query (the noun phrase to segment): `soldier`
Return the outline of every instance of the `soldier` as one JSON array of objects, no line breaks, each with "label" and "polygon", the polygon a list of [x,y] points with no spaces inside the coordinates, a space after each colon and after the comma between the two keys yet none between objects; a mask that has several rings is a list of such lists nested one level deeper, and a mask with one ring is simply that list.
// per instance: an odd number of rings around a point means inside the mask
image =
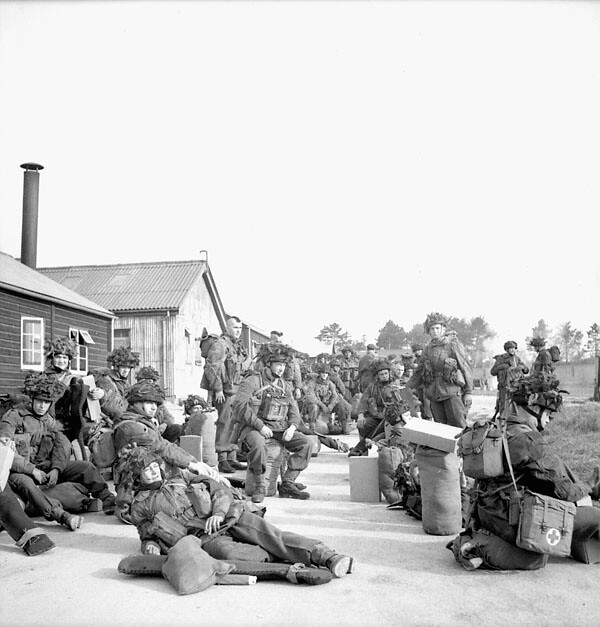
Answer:
[{"label": "soldier", "polygon": [[94,377],[96,385],[105,392],[100,401],[101,410],[105,418],[106,425],[110,426],[115,419],[119,419],[127,408],[126,394],[129,387],[129,376],[133,367],[139,366],[139,354],[133,351],[128,347],[119,347],[108,353],[107,362],[110,367],[96,370],[90,372]]},{"label": "soldier", "polygon": [[[308,425],[310,429],[315,429],[317,421],[319,417],[329,425],[332,421],[332,413],[339,403],[339,398],[335,384],[328,378],[331,372],[328,366],[317,366],[317,374],[316,378],[309,381],[306,387],[306,397],[304,407],[308,421]],[[329,433],[329,427],[323,434]]]},{"label": "soldier", "polygon": [[160,431],[163,438],[171,442],[177,443],[182,432],[182,425],[177,424],[173,415],[170,413],[165,405],[165,391],[159,383],[160,375],[158,371],[151,366],[141,367],[136,374],[136,381],[139,383],[154,383],[160,391],[163,402],[157,406],[156,413],[154,417],[158,422]]},{"label": "soldier", "polygon": [[132,497],[131,478],[124,473],[124,461],[132,447],[145,447],[164,458],[171,465],[218,478],[218,474],[206,464],[199,462],[182,448],[162,437],[156,415],[157,409],[163,402],[162,390],[153,382],[141,382],[133,385],[127,392],[128,409],[124,412],[120,419],[115,421],[113,435],[114,446],[117,457],[114,475],[115,487],[117,491],[117,517],[123,522],[130,524],[130,509]]},{"label": "soldier", "polygon": [[[132,507],[132,521],[137,527],[142,546],[142,553],[152,555],[166,553],[183,535],[192,534],[200,538],[205,551],[217,558],[248,560],[257,562],[274,560],[297,564],[321,566],[328,568],[334,577],[341,577],[352,572],[354,560],[347,556],[339,554],[318,541],[293,533],[280,530],[254,511],[247,503],[237,500],[227,486],[207,476],[193,476],[186,472],[172,479],[165,478],[160,457],[147,451],[132,451],[128,461],[134,481],[136,495]],[[174,537],[173,530],[180,529],[180,537]]]},{"label": "soldier", "polygon": [[235,417],[235,425],[234,436],[239,444],[245,442],[249,450],[247,457],[249,467],[254,475],[255,487],[252,502],[261,503],[265,496],[265,478],[267,459],[266,439],[273,438],[292,453],[288,459],[288,466],[279,488],[279,497],[304,500],[310,497],[308,493],[299,489],[295,482],[300,472],[308,466],[311,453],[311,445],[309,440],[296,430],[301,423],[299,411],[291,390],[291,385],[282,378],[290,354],[283,345],[278,351],[271,352],[267,358],[269,363],[259,371],[249,371],[240,385],[233,402],[233,410]]},{"label": "soldier", "polygon": [[245,469],[246,465],[241,463],[237,460],[236,445],[231,442],[232,418],[231,404],[242,379],[242,375],[248,364],[248,357],[247,352],[241,341],[242,325],[241,321],[237,316],[232,316],[227,319],[227,329],[218,340],[213,343],[209,350],[204,369],[201,387],[209,392],[209,400],[218,411],[216,439],[216,449],[218,457],[218,468],[220,473],[233,473],[239,469]]},{"label": "soldier", "polygon": [[354,352],[350,347],[344,347],[341,352],[340,365],[340,376],[344,385],[350,396],[345,398],[350,402],[352,398],[358,391],[358,361]]},{"label": "soldier", "polygon": [[358,364],[359,390],[360,392],[364,392],[373,381],[373,373],[371,369],[371,366],[377,357],[375,352],[376,348],[375,344],[368,344],[366,354],[361,357]]},{"label": "soldier", "polygon": [[422,359],[408,383],[409,388],[418,389],[423,384],[425,400],[429,400],[434,421],[462,428],[466,423],[466,414],[472,402],[472,371],[464,347],[453,331],[446,333],[447,319],[442,313],[434,312],[428,315],[424,324],[425,330],[432,338],[424,350]]},{"label": "soldier", "polygon": [[494,356],[495,362],[490,371],[490,375],[498,377],[498,387],[495,414],[496,415],[503,411],[508,400],[507,396],[509,388],[513,387],[516,382],[529,372],[529,368],[525,365],[516,353],[518,346],[516,342],[512,341],[508,341],[504,343],[503,347],[506,352],[503,354]]},{"label": "soldier", "polygon": [[372,366],[374,381],[368,385],[359,402],[357,426],[360,438],[358,443],[350,450],[349,456],[359,456],[368,455],[366,439],[374,440],[384,436],[383,429],[386,409],[393,404],[403,404],[398,383],[393,377],[392,365],[386,360],[381,359],[374,362]]},{"label": "soldier", "polygon": [[[76,344],[70,339],[66,337],[52,341],[45,341],[44,350],[47,362],[45,373],[54,377],[66,386],[65,394],[52,405],[50,412],[62,425],[66,436],[69,441],[77,440],[85,422],[86,403],[88,398],[100,401],[104,395],[104,391],[98,387],[91,391],[84,385],[82,379],[74,375],[69,369],[71,360],[76,354]],[[83,440],[80,444],[83,450]]]},{"label": "soldier", "polygon": [[115,508],[115,497],[95,466],[89,461],[70,461],[71,446],[54,417],[48,413],[52,403],[65,394],[65,386],[54,377],[43,373],[31,373],[25,379],[24,390],[31,400],[29,404],[16,407],[5,414],[0,421],[0,437],[15,441],[16,450],[9,477],[9,484],[12,490],[48,520],[54,520],[74,531],[81,526],[82,518],[68,513],[47,498],[39,486],[44,485],[50,488],[59,483],[71,482],[83,485],[92,496],[101,499],[104,514],[113,515]]},{"label": "soldier", "polygon": [[535,360],[532,367],[532,376],[539,373],[544,374],[552,374],[555,368],[554,367],[553,362],[558,360],[558,358],[553,359],[552,354],[552,350],[559,347],[552,347],[549,349],[544,348],[546,343],[546,339],[539,337],[533,337],[529,343],[530,347],[537,352]]},{"label": "soldier", "polygon": [[333,410],[342,429],[343,434],[348,434],[350,429],[348,422],[350,418],[352,396],[344,384],[340,376],[341,368],[341,364],[337,359],[333,359],[330,363],[330,373],[329,377],[331,381],[335,386],[339,399],[337,404]]},{"label": "soldier", "polygon": [[298,401],[302,396],[303,384],[301,371],[299,362],[294,353],[293,349],[282,342],[283,332],[274,330],[270,332],[270,342],[262,345],[256,360],[255,368],[259,370],[266,365],[266,358],[269,353],[283,345],[290,354],[290,360],[286,365],[286,369],[283,376],[284,380],[291,382],[293,387],[293,392],[294,398]]}]

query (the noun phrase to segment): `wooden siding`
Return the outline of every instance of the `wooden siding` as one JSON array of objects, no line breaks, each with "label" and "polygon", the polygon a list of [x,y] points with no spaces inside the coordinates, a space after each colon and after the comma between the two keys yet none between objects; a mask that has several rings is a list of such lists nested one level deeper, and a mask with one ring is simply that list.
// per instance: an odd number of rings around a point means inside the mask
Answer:
[{"label": "wooden siding", "polygon": [[130,329],[131,350],[140,353],[140,366],[152,366],[161,374],[160,383],[164,388],[167,396],[173,396],[173,386],[172,375],[169,360],[165,357],[169,352],[169,333],[168,328],[171,324],[170,319],[175,316],[163,314],[157,315],[120,315],[114,323],[114,329]]},{"label": "wooden siding", "polygon": [[43,318],[44,322],[45,339],[50,340],[66,336],[70,328],[85,329],[89,331],[95,343],[88,346],[88,369],[106,366],[106,357],[111,341],[111,321],[104,317],[44,301],[40,301],[36,299],[4,290],[0,290],[0,393],[14,392],[22,386],[25,370],[21,370],[20,352],[21,342],[21,317],[25,316]]}]

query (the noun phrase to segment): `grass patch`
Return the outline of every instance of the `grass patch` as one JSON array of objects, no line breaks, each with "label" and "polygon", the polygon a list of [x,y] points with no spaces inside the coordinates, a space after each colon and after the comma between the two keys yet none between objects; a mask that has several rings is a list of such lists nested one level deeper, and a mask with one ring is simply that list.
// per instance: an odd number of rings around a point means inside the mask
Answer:
[{"label": "grass patch", "polygon": [[543,433],[549,448],[563,459],[575,474],[585,481],[591,484],[591,477],[595,466],[600,466],[600,403],[594,402],[587,402],[582,404],[565,404],[559,414],[550,423]]}]

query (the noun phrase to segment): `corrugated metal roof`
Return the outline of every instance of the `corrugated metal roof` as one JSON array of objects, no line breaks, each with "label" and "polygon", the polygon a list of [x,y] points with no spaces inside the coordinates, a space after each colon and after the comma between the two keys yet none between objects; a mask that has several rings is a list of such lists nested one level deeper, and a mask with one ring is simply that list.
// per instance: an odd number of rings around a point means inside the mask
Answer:
[{"label": "corrugated metal roof", "polygon": [[18,261],[8,254],[0,252],[0,286],[37,297],[41,299],[64,304],[72,307],[114,318],[113,313],[99,303],[87,298],[82,294],[62,285],[40,271],[32,269]]},{"label": "corrugated metal roof", "polygon": [[186,261],[154,262],[112,265],[78,266],[47,268],[40,268],[39,272],[87,298],[91,299],[114,312],[125,311],[133,311],[172,310],[180,307],[187,293],[206,269],[206,262],[198,260]]}]

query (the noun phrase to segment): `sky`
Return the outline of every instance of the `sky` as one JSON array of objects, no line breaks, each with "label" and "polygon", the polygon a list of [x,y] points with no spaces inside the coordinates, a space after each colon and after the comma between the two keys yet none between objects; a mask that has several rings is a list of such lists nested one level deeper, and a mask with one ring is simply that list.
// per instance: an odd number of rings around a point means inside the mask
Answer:
[{"label": "sky", "polygon": [[553,327],[567,321],[584,332],[599,319],[600,257],[598,250],[600,187],[600,2],[453,2],[268,1],[258,2],[53,2],[0,2],[0,251],[20,257],[24,161],[41,163],[37,266],[86,265],[196,259],[205,251],[225,309],[264,330],[281,329],[287,342],[313,355],[324,348],[313,339],[324,325],[337,322],[356,339],[374,340],[388,319],[408,330],[433,310],[461,318],[484,317],[496,333],[493,350],[510,338],[522,344],[541,317]]}]

